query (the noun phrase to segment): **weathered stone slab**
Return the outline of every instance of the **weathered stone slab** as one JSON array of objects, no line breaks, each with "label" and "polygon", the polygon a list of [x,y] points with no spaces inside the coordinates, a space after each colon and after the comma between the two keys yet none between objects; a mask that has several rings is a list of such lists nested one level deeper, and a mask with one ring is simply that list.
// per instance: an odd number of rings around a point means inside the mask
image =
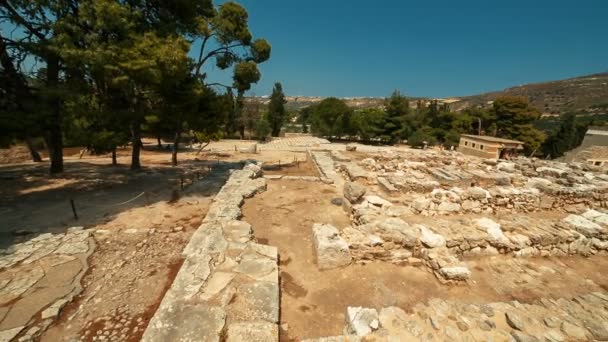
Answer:
[{"label": "weathered stone slab", "polygon": [[316,252],[317,265],[321,270],[342,267],[351,263],[351,257],[347,243],[341,238],[337,229],[331,225],[325,224],[313,224],[313,236],[315,252]]},{"label": "weathered stone slab", "polygon": [[343,194],[346,199],[352,203],[357,203],[362,196],[366,193],[366,188],[356,183],[347,181],[344,185]]},{"label": "weathered stone slab", "polygon": [[177,341],[184,342],[197,341],[220,342],[225,325],[226,315],[225,311],[221,308],[212,306],[191,304],[179,301],[171,304],[166,310],[160,311],[160,315],[155,315],[151,321],[142,338],[142,342],[154,342]]},{"label": "weathered stone slab", "polygon": [[258,341],[262,342],[267,341],[278,341],[278,325],[267,322],[239,322],[237,323],[233,323],[228,326],[226,337],[226,342],[235,342]]},{"label": "weathered stone slab", "polygon": [[364,336],[369,334],[373,331],[379,329],[379,318],[378,313],[375,309],[359,307],[347,307],[347,328],[349,332],[357,336]]}]

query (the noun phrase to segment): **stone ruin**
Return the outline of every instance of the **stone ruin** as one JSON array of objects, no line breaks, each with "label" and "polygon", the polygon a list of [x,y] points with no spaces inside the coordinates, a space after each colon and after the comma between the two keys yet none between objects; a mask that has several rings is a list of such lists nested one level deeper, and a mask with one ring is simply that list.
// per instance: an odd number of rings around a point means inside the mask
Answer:
[{"label": "stone ruin", "polygon": [[259,244],[253,241],[253,231],[250,224],[240,220],[243,201],[266,189],[266,179],[262,177],[261,164],[248,164],[241,170],[234,170],[215,198],[202,224],[196,231],[183,252],[184,262],[142,337],[143,341],[278,341],[279,301],[278,252],[276,247]]},{"label": "stone ruin", "polygon": [[[315,158],[322,173],[342,175],[344,197],[343,208],[351,217],[351,225],[340,229],[324,223],[317,223],[312,227],[318,267],[324,269],[344,267],[351,263],[388,262],[422,267],[430,271],[443,283],[459,284],[468,281],[472,274],[463,259],[503,254],[515,258],[605,254],[608,249],[608,214],[605,210],[608,197],[608,176],[601,169],[581,163],[568,164],[522,158],[506,162],[465,157],[458,153],[452,152],[410,150],[398,153],[389,150],[357,162],[340,152],[317,153]],[[433,341],[437,338],[454,341],[467,337],[472,341],[535,341],[608,340],[608,293],[592,293],[568,299],[544,300],[537,304],[508,303],[464,304],[434,299],[427,304],[419,303],[410,314],[396,307],[380,308],[347,307],[344,335],[307,340],[311,342],[356,341]],[[548,217],[525,215],[534,212],[550,212],[559,214]],[[435,217],[423,222],[420,217]]]}]

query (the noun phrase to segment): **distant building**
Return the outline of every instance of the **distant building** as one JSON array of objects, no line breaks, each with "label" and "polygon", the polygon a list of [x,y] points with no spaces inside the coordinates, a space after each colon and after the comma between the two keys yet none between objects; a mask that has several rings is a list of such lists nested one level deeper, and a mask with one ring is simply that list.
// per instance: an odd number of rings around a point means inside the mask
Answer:
[{"label": "distant building", "polygon": [[506,159],[517,154],[517,152],[523,149],[523,142],[519,141],[488,136],[468,135],[461,135],[459,144],[458,151],[464,154],[490,159]]},{"label": "distant building", "polygon": [[590,165],[604,167],[608,167],[608,127],[592,126],[588,128],[588,129],[580,146],[568,152],[564,155],[563,160],[567,162],[573,161],[586,163]]}]

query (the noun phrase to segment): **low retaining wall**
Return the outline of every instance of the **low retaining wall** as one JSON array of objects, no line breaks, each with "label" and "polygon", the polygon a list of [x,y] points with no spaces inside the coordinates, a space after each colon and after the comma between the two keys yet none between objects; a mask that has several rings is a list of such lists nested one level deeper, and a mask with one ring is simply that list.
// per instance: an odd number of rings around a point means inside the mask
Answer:
[{"label": "low retaining wall", "polygon": [[260,165],[249,164],[242,170],[235,170],[215,198],[202,224],[197,230],[182,253],[185,259],[174,281],[151,320],[142,338],[143,342],[189,341],[278,341],[278,327],[280,307],[278,265],[278,252],[276,247],[258,244],[252,241],[253,233],[251,225],[239,220],[241,216],[240,208],[244,200],[266,189],[266,179],[257,177],[261,175]]}]

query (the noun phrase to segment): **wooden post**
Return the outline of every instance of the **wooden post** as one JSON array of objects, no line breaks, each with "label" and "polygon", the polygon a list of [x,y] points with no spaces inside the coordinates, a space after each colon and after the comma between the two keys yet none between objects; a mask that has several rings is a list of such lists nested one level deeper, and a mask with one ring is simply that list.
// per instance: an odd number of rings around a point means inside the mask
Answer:
[{"label": "wooden post", "polygon": [[72,207],[73,215],[75,220],[78,220],[78,217],[75,205],[75,203],[73,199],[70,199],[71,209]]}]

